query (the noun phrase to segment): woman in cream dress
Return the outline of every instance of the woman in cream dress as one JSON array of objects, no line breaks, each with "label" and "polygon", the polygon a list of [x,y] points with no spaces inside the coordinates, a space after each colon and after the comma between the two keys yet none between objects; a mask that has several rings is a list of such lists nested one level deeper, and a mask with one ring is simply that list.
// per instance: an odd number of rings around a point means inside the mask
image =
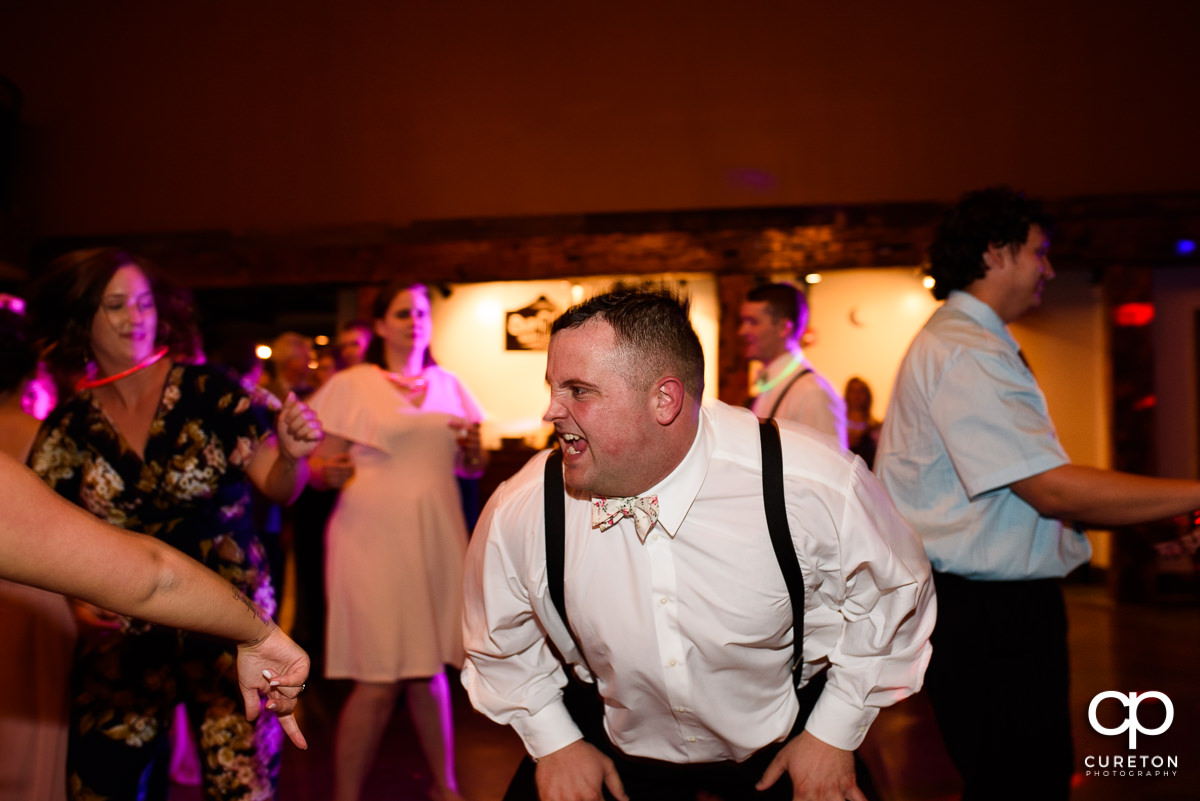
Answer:
[{"label": "woman in cream dress", "polygon": [[456,478],[482,473],[478,431],[481,409],[457,379],[430,359],[430,302],[424,287],[397,282],[379,292],[373,312],[376,337],[368,348],[367,362],[336,373],[309,401],[325,428],[326,439],[311,458],[313,485],[342,489],[326,531],[326,571],[328,602],[326,676],[356,682],[339,718],[335,748],[335,800],[357,801],[398,697],[402,692],[433,778],[432,796],[438,801],[459,798],[454,770],[449,687],[442,667],[461,665],[461,584],[467,537]]}]

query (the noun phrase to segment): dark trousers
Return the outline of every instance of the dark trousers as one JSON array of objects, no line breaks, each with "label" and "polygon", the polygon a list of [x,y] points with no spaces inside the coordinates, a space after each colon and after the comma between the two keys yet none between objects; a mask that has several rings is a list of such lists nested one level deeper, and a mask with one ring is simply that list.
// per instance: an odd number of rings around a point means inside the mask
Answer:
[{"label": "dark trousers", "polygon": [[[627,793],[632,801],[695,801],[699,792],[703,791],[724,801],[741,801],[745,799],[762,799],[766,801],[789,801],[792,797],[792,784],[786,773],[770,790],[760,793],[753,788],[770,762],[785,743],[780,741],[761,749],[742,763],[727,762],[703,763],[683,765],[629,757],[614,749],[609,754],[614,761]],[[789,735],[788,739],[799,734],[798,730]]]},{"label": "dark trousers", "polygon": [[[594,688],[570,676],[563,700],[587,740],[613,760],[630,801],[694,801],[700,791],[725,801],[791,801],[793,784],[786,773],[767,791],[759,792],[754,788],[771,761],[787,742],[800,734],[825,684],[825,673],[817,676],[796,693],[800,707],[795,724],[785,740],[767,745],[740,763],[729,761],[706,763],[679,764],[630,756],[623,753],[608,740],[602,725],[603,708]],[[535,764],[527,756],[519,766],[502,801],[538,801],[535,779]],[[866,767],[855,753],[855,767],[858,786],[871,801],[879,797]],[[605,789],[604,799],[612,798]]]},{"label": "dark trousers", "polygon": [[1069,672],[1066,613],[1061,588],[1056,580],[1001,582],[975,581],[948,574],[934,573],[939,615],[932,637],[933,655],[924,682],[949,754],[964,779],[963,801],[1067,799],[1073,770],[1073,750],[1069,706]]},{"label": "dark trousers", "polygon": [[[742,763],[728,762],[679,764],[625,755],[605,738],[602,742],[598,742],[588,739],[613,760],[625,790],[631,801],[695,801],[700,790],[725,801],[741,801],[745,799],[760,799],[764,801],[791,801],[792,785],[786,773],[769,791],[759,793],[754,787],[770,762],[786,742],[774,743],[758,751]],[[538,801],[534,778],[535,764],[526,757],[504,796],[504,801]],[[803,729],[801,725],[789,735],[789,740]],[[606,789],[604,799],[613,799]]]}]

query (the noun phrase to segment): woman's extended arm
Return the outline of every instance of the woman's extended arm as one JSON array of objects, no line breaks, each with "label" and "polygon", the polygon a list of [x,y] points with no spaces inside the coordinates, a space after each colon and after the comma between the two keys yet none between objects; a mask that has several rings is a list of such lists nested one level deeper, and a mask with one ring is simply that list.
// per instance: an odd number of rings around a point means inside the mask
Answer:
[{"label": "woman's extended arm", "polygon": [[258,716],[260,692],[268,698],[267,708],[276,711],[288,736],[301,748],[308,747],[293,717],[296,699],[308,676],[309,658],[256,605],[216,573],[160,541],[108,525],[57,496],[31,472],[6,454],[0,454],[0,481],[8,499],[0,525],[0,577],[70,595],[111,610],[169,626],[182,627],[239,642],[238,674],[249,720]]}]

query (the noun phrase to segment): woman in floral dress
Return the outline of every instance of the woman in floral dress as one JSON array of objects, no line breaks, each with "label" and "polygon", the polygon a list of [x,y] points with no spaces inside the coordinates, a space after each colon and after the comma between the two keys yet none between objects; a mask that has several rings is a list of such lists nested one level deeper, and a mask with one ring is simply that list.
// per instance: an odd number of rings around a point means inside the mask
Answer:
[{"label": "woman in floral dress", "polygon": [[[54,262],[38,297],[35,318],[54,346],[50,356],[60,367],[90,363],[77,393],[47,417],[31,450],[30,465],[56,492],[115,525],[149,534],[189,554],[225,578],[271,615],[276,607],[267,563],[250,515],[251,483],[277,503],[293,501],[308,477],[304,460],[323,436],[314,414],[290,395],[272,426],[271,413],[220,371],[173,360],[193,339],[190,328],[169,317],[172,307],[154,283],[147,263],[127,253],[112,248],[71,253]],[[273,799],[282,740],[278,720],[266,713],[251,724],[237,711],[240,700],[232,645],[76,604],[80,634],[73,679],[67,790],[75,800],[153,798],[149,777],[176,704],[184,702],[197,726],[206,796],[215,799]]]}]

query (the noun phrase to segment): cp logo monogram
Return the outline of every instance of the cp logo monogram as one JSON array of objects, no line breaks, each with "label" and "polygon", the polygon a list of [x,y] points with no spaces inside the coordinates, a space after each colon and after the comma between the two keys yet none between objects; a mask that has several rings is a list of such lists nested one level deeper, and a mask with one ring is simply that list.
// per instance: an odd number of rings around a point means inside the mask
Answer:
[{"label": "cp logo monogram", "polygon": [[[1156,735],[1163,733],[1170,727],[1174,716],[1173,704],[1165,694],[1157,691],[1151,691],[1140,694],[1131,691],[1127,695],[1114,691],[1107,691],[1096,695],[1089,704],[1088,717],[1092,728],[1099,733],[1107,735],[1117,735],[1127,730],[1129,731],[1129,749],[1135,749],[1137,734]],[[1116,728],[1108,728],[1101,726],[1096,717],[1097,708],[1102,701],[1109,698],[1117,700],[1129,709],[1128,718]],[[1138,720],[1138,705],[1147,698],[1156,698],[1164,704],[1166,713],[1163,723],[1156,729],[1143,729]]]}]

